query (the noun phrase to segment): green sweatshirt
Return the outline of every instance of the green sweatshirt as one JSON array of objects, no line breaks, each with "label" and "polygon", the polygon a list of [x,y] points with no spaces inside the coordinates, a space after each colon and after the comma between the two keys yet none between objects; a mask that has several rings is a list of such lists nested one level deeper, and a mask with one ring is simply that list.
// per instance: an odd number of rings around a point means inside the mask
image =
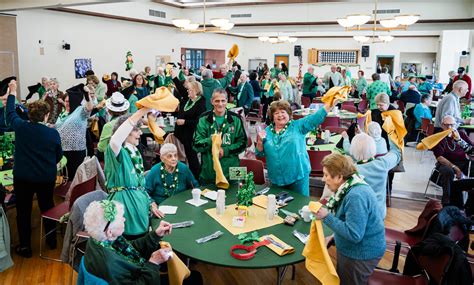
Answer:
[{"label": "green sweatshirt", "polygon": [[[314,82],[317,78],[312,74],[308,72],[304,74],[303,83],[303,87],[302,94],[315,94],[317,85],[315,84],[313,85]],[[309,88],[312,86],[313,86],[311,89]]]},{"label": "green sweatshirt", "polygon": [[[245,150],[247,143],[247,136],[242,122],[239,116],[233,112],[227,111],[227,120],[222,130],[222,147],[224,154],[220,161],[224,174],[229,180],[229,167],[237,167],[240,165],[239,154]],[[203,184],[215,183],[215,177],[216,175],[214,170],[211,149],[212,145],[211,136],[218,127],[214,120],[214,114],[212,111],[208,111],[200,117],[194,136],[194,142],[193,147],[197,152],[201,153],[202,167],[200,179]]]},{"label": "green sweatshirt", "polygon": [[201,82],[203,90],[203,97],[205,98],[206,104],[206,109],[207,111],[212,110],[213,107],[211,103],[211,99],[213,91],[218,88],[224,88],[224,89],[229,85],[232,80],[233,74],[232,72],[228,72],[226,76],[224,78],[216,79],[211,78],[203,79]]}]

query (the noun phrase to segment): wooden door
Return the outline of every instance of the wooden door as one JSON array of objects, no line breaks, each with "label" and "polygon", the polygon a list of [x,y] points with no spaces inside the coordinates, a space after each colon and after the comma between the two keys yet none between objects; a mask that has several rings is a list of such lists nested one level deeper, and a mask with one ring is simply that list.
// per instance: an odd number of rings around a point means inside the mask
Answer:
[{"label": "wooden door", "polygon": [[281,67],[281,62],[284,62],[289,69],[289,55],[285,55],[277,54],[275,55],[275,59],[274,63],[277,64],[278,67]]}]

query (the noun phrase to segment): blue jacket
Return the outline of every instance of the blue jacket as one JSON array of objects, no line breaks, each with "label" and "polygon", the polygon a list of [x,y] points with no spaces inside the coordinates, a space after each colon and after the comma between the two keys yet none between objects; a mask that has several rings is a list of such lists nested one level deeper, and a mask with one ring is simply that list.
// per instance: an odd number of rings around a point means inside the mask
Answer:
[{"label": "blue jacket", "polygon": [[329,213],[323,222],[333,230],[338,252],[346,257],[358,260],[365,260],[383,257],[386,246],[385,235],[385,230],[382,213],[377,202],[375,195],[370,186],[358,184],[352,187],[343,199],[335,214]]},{"label": "blue jacket", "polygon": [[15,132],[15,149],[14,160],[15,160],[13,172],[15,180],[31,182],[46,183],[54,182],[56,178],[57,164],[62,159],[62,153],[61,142],[59,134],[55,129],[50,128],[43,124],[39,123],[34,123],[21,119],[18,115],[15,109],[15,96],[8,96],[7,103],[7,123]]},{"label": "blue jacket", "polygon": [[413,111],[415,119],[416,119],[415,128],[420,128],[422,123],[422,118],[426,118],[430,120],[432,119],[432,116],[430,108],[420,103],[416,105],[414,111]]},{"label": "blue jacket", "polygon": [[276,135],[272,133],[269,125],[266,129],[266,137],[263,142],[263,152],[256,151],[257,156],[265,156],[270,181],[274,184],[280,186],[285,186],[294,183],[310,173],[311,167],[307,150],[305,137],[307,133],[315,129],[325,120],[327,113],[325,109],[321,108],[316,113],[295,121],[292,121],[285,132],[281,135]]}]

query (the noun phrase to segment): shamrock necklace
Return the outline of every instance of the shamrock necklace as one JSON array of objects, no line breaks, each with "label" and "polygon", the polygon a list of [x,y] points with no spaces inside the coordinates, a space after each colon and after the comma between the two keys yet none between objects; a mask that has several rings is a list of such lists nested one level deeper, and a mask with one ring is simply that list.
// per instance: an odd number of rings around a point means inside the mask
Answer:
[{"label": "shamrock necklace", "polygon": [[213,124],[211,125],[211,129],[212,129],[216,128],[215,133],[221,133],[224,128],[225,128],[227,120],[227,111],[226,111],[224,116],[224,120],[222,125],[219,127],[217,122],[215,112],[213,115]]},{"label": "shamrock necklace", "polygon": [[189,99],[186,103],[184,107],[184,112],[186,112],[194,107],[195,103],[201,98],[200,96],[198,97],[193,101],[192,99]]},{"label": "shamrock necklace", "polygon": [[175,167],[175,171],[173,171],[172,176],[172,178],[173,184],[169,185],[166,181],[166,175],[169,174],[166,170],[164,166],[164,164],[162,164],[160,168],[161,175],[161,179],[163,184],[164,191],[166,196],[170,197],[174,195],[174,194],[178,188],[178,175],[179,171],[177,166]]},{"label": "shamrock necklace", "polygon": [[274,134],[273,139],[274,144],[280,143],[282,136],[286,131],[292,122],[292,120],[291,120],[285,125],[286,126],[277,133],[275,129],[275,125],[274,123],[270,125],[270,129],[273,134]]}]

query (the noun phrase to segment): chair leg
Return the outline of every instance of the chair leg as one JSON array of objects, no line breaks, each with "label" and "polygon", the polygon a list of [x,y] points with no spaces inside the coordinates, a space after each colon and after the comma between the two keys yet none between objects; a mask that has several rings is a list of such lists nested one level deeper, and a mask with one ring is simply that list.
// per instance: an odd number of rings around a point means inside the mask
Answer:
[{"label": "chair leg", "polygon": [[292,275],[291,280],[295,280],[296,270],[296,268],[294,264],[292,264]]},{"label": "chair leg", "polygon": [[59,262],[63,262],[62,261],[61,259],[53,258],[46,256],[43,255],[42,250],[43,239],[45,239],[48,235],[52,233],[56,234],[57,228],[57,227],[44,235],[44,238],[42,234],[43,232],[43,217],[41,217],[40,221],[40,240],[39,238],[40,246],[40,258]]},{"label": "chair leg", "polygon": [[398,266],[400,253],[401,247],[401,243],[400,241],[396,241],[396,243],[394,251],[394,257],[392,262],[392,266],[390,270],[389,270],[390,272],[399,273]]}]

